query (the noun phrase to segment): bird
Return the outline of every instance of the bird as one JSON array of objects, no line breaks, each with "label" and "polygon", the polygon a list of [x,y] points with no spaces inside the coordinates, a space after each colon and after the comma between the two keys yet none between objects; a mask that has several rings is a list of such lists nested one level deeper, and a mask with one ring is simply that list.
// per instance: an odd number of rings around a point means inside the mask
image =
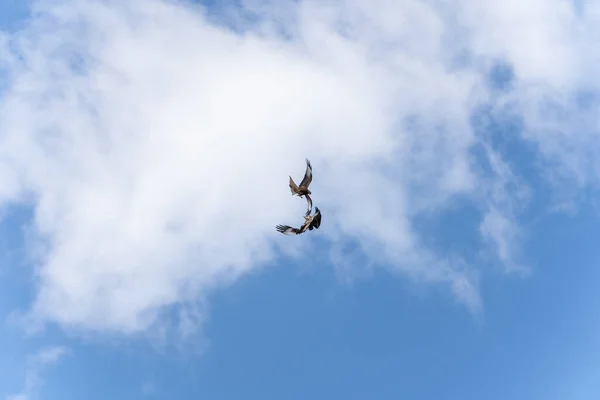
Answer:
[{"label": "bird", "polygon": [[315,213],[311,216],[304,216],[305,221],[303,225],[299,228],[295,228],[287,225],[277,225],[276,228],[279,232],[287,235],[296,234],[296,235],[304,233],[308,230],[319,229],[321,222],[321,213],[318,207],[315,207]]},{"label": "bird", "polygon": [[313,202],[310,196],[311,192],[308,188],[312,180],[312,167],[310,161],[306,158],[306,163],[307,165],[304,177],[300,183],[300,185],[296,185],[294,181],[290,175],[289,178],[289,185],[292,195],[297,195],[300,197],[305,196],[307,203],[308,208],[305,215],[307,216],[311,214]]}]

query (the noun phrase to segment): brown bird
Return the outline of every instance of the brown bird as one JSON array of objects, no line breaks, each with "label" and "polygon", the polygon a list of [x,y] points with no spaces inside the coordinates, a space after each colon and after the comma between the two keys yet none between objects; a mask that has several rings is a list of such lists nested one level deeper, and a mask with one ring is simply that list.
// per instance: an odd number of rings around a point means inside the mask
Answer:
[{"label": "brown bird", "polygon": [[296,194],[300,197],[305,196],[308,204],[308,208],[305,215],[308,216],[312,210],[312,200],[310,196],[311,192],[308,188],[312,180],[312,167],[309,160],[307,158],[306,161],[307,167],[303,179],[300,183],[300,185],[296,185],[291,176],[289,178],[289,185],[292,195]]},{"label": "brown bird", "polygon": [[277,225],[276,227],[277,231],[287,235],[296,234],[296,235],[304,233],[307,230],[319,229],[321,222],[321,214],[319,209],[315,206],[315,213],[311,216],[304,216],[305,221],[303,225],[299,228],[294,228],[287,225]]}]

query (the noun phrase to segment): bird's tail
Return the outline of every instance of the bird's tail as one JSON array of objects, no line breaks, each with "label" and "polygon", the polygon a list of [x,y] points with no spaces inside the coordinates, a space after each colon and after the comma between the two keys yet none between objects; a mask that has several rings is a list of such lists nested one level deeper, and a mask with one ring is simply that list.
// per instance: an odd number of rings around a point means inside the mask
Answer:
[{"label": "bird's tail", "polygon": [[296,194],[297,193],[299,189],[298,187],[290,176],[289,179],[289,186],[292,194]]}]

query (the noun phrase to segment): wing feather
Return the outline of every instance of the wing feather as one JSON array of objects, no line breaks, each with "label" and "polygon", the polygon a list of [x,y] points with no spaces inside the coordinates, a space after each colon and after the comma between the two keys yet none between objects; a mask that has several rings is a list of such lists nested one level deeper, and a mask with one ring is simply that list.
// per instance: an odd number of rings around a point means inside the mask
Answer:
[{"label": "wing feather", "polygon": [[311,222],[311,226],[317,229],[319,229],[321,222],[321,213],[317,206],[316,208],[316,211],[312,221]]},{"label": "wing feather", "polygon": [[306,158],[306,163],[307,165],[304,177],[299,186],[302,187],[308,187],[312,181],[312,167],[310,161]]},{"label": "wing feather", "polygon": [[305,215],[305,216],[309,216],[312,211],[313,203],[311,198],[310,195],[306,194],[305,195],[307,202],[307,211]]},{"label": "wing feather", "polygon": [[299,230],[299,233],[303,233],[307,231],[309,226],[310,226],[311,219],[309,219],[305,221]]},{"label": "wing feather", "polygon": [[299,189],[298,187],[290,176],[289,179],[289,186],[292,193],[292,194],[296,194],[297,193]]},{"label": "wing feather", "polygon": [[281,233],[288,235],[295,234],[299,234],[302,232],[299,229],[291,227],[287,225],[277,225],[275,229]]}]

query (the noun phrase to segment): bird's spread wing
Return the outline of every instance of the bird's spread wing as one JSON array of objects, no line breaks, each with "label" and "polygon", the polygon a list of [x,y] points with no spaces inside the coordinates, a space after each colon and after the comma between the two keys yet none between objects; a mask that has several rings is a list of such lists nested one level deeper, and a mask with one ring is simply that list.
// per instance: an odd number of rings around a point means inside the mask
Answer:
[{"label": "bird's spread wing", "polygon": [[305,221],[299,230],[302,233],[306,232],[307,228],[308,230],[312,222],[314,216],[310,216],[305,218]]},{"label": "bird's spread wing", "polygon": [[310,184],[312,180],[312,167],[310,161],[306,158],[306,163],[307,165],[304,177],[299,186],[302,187],[308,187]]},{"label": "bird's spread wing", "polygon": [[299,229],[291,227],[287,225],[277,225],[276,228],[278,232],[288,235],[295,234],[299,234],[303,232]]},{"label": "bird's spread wing", "polygon": [[306,194],[305,195],[307,202],[307,211],[305,215],[306,216],[310,215],[310,214],[312,211],[313,204],[310,195]]},{"label": "bird's spread wing", "polygon": [[319,209],[317,208],[316,207],[316,211],[311,222],[311,226],[317,229],[320,227],[321,221],[321,213]]},{"label": "bird's spread wing", "polygon": [[298,191],[298,187],[290,176],[289,179],[289,186],[292,193],[292,194],[296,194]]}]

